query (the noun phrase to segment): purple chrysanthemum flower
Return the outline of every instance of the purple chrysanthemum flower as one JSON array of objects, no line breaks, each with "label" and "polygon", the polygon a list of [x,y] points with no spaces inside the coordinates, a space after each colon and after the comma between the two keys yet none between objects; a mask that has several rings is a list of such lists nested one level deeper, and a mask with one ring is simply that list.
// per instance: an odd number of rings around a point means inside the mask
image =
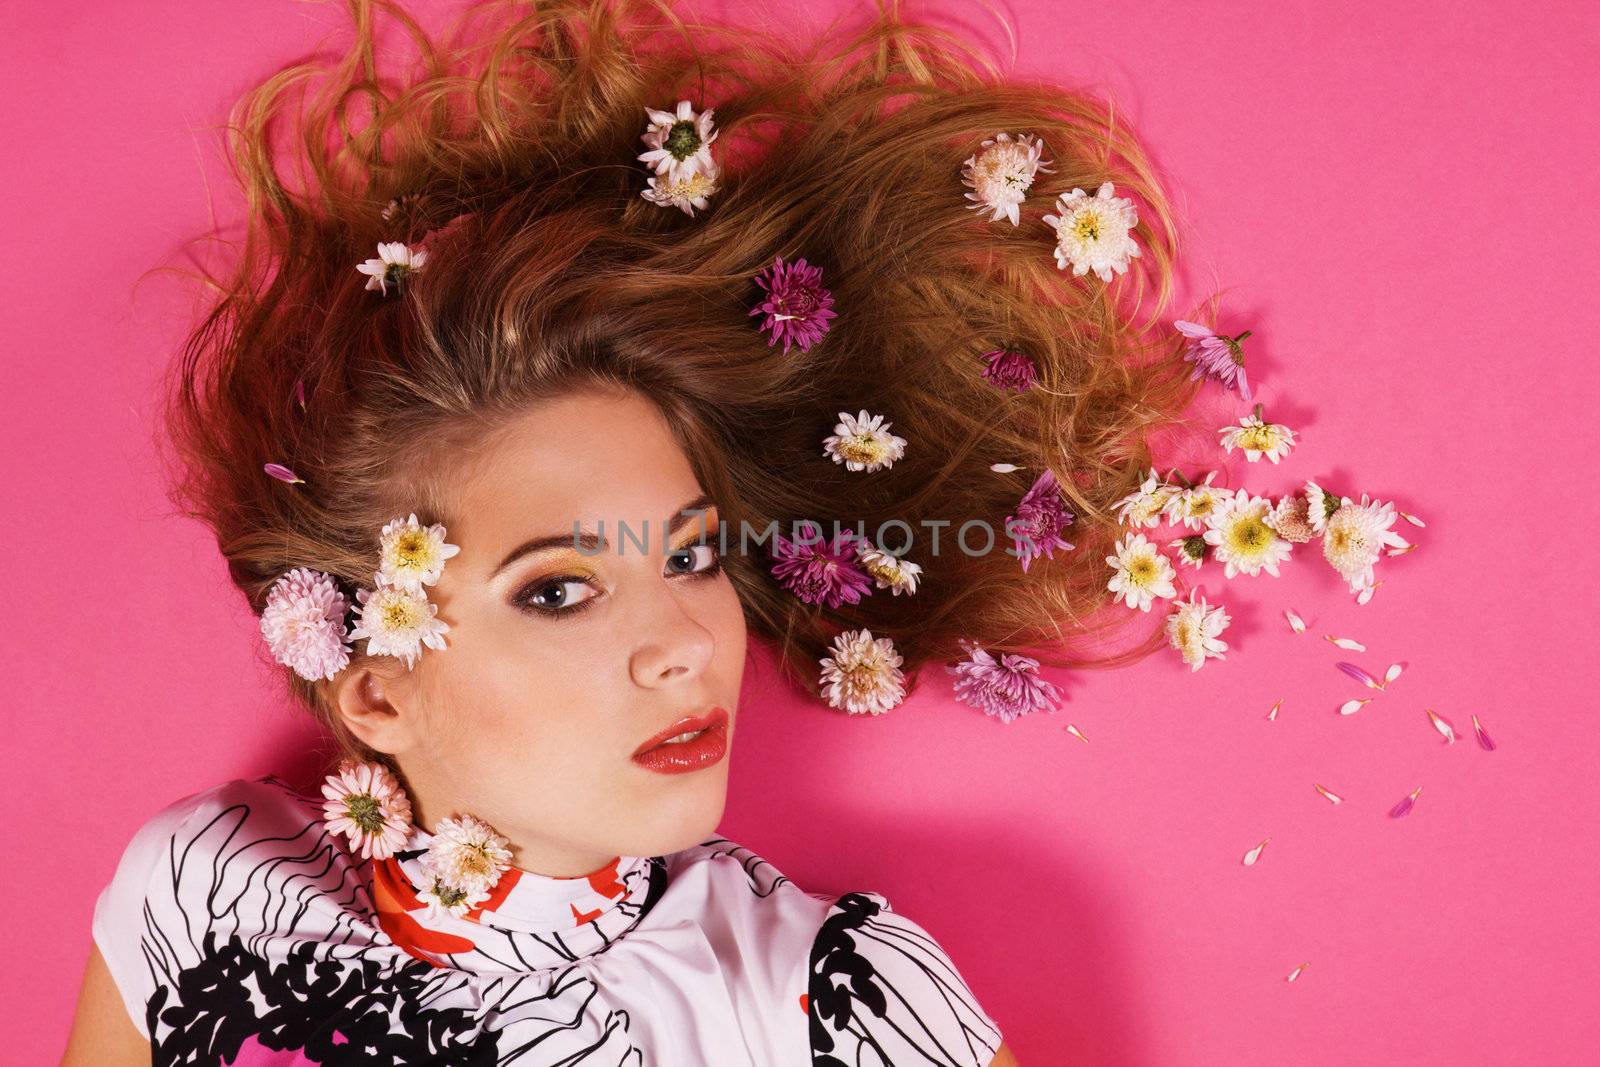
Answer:
[{"label": "purple chrysanthemum flower", "polygon": [[1007,517],[1005,530],[1014,540],[1019,553],[1023,571],[1027,571],[1032,560],[1041,554],[1053,558],[1054,549],[1072,550],[1075,546],[1059,535],[1076,518],[1060,493],[1056,476],[1048,467],[1038,477],[1019,503],[1016,514]]},{"label": "purple chrysanthemum flower", "polygon": [[987,364],[981,373],[983,378],[999,388],[1023,392],[1035,383],[1037,374],[1034,362],[1025,354],[1005,349],[997,349],[983,354]]},{"label": "purple chrysanthemum flower", "polygon": [[804,352],[820,340],[830,327],[828,320],[837,314],[832,308],[832,293],[821,285],[822,267],[808,265],[804,257],[786,265],[781,254],[771,266],[756,275],[755,280],[766,292],[766,297],[749,313],[766,315],[759,328],[770,333],[769,348],[781,339],[786,354],[792,344],[798,344]]},{"label": "purple chrysanthemum flower", "polygon": [[1234,337],[1218,334],[1201,324],[1180,320],[1173,325],[1189,340],[1183,358],[1195,364],[1190,380],[1198,379],[1203,374],[1213,378],[1225,386],[1235,386],[1245,401],[1250,401],[1252,397],[1244,366],[1244,358],[1240,343],[1252,333],[1249,329]]},{"label": "purple chrysanthemum flower", "polygon": [[837,608],[845,602],[856,603],[872,589],[872,580],[860,564],[856,535],[848,529],[838,531],[831,543],[821,540],[819,528],[817,540],[802,543],[788,540],[779,533],[774,534],[773,555],[777,562],[772,566],[772,573],[782,585],[807,603],[825,602],[829,608]]},{"label": "purple chrysanthemum flower", "polygon": [[1042,710],[1053,712],[1059,707],[1060,691],[1054,684],[1038,675],[1039,661],[1021,654],[1003,653],[998,661],[987,650],[964,640],[961,645],[968,650],[968,658],[945,670],[956,677],[954,692],[957,699],[1003,722],[1009,722],[1020,716]]}]

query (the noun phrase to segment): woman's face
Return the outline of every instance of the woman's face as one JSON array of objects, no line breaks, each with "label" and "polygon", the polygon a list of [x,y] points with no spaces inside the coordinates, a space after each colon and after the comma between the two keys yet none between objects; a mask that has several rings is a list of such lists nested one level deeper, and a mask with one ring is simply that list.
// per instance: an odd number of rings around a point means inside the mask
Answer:
[{"label": "woman's face", "polygon": [[[499,437],[452,489],[455,514],[445,540],[460,547],[428,594],[449,629],[446,650],[424,649],[413,668],[373,674],[339,690],[340,711],[364,742],[395,756],[410,785],[418,823],[431,830],[441,817],[471,812],[511,839],[517,867],[554,876],[577,876],[598,869],[618,855],[658,855],[686,848],[712,835],[722,818],[745,654],[746,629],[740,601],[719,563],[716,514],[658,408],[638,392],[576,393],[539,405]],[[726,710],[728,754],[708,766],[674,775],[649,769],[632,758],[642,744],[668,727],[716,707]],[[588,555],[574,546],[574,522],[586,533],[604,533],[597,552]],[[528,552],[520,548],[546,537],[554,544]],[[626,523],[632,536],[618,538],[617,523]]]}]

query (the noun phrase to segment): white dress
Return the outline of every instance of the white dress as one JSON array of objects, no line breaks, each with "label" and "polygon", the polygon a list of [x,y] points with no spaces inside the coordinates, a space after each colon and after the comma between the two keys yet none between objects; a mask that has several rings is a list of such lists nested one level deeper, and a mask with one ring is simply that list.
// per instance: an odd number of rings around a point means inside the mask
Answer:
[{"label": "white dress", "polygon": [[465,916],[430,918],[415,895],[426,832],[416,827],[404,851],[382,863],[360,859],[323,826],[321,802],[271,778],[231,781],[172,804],[139,828],[96,906],[92,931],[138,1030],[152,1040],[154,1064],[302,1065],[379,1064],[653,1065],[657,1067],[867,1067],[929,1064],[986,1067],[1002,1037],[938,942],[876,893],[851,893],[832,898],[806,893],[752,851],[719,837],[661,857],[621,857],[587,877],[553,878],[513,869],[502,876],[490,900]]}]

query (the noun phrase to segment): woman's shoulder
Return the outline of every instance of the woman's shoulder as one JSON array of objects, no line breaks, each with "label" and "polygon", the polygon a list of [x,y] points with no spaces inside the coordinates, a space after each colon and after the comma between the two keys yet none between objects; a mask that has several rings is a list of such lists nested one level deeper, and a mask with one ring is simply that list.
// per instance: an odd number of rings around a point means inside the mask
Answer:
[{"label": "woman's shoulder", "polygon": [[753,849],[717,836],[667,858],[671,880],[702,899],[713,930],[740,944],[746,965],[768,960],[776,999],[805,1014],[815,1067],[832,1067],[867,1062],[987,1066],[1002,1043],[1001,1031],[979,1002],[948,953],[923,924],[895,910],[887,897],[870,890],[824,895],[802,889]]}]

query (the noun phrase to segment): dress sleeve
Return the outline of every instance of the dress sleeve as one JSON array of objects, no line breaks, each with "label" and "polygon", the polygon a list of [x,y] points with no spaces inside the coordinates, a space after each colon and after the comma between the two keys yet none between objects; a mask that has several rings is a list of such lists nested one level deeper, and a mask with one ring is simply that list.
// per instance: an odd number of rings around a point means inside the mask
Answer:
[{"label": "dress sleeve", "polygon": [[988,1067],[1003,1041],[999,1029],[980,1005],[946,952],[922,926],[893,910],[886,899],[877,893],[848,893],[833,903],[811,949],[808,988],[808,1009],[813,1067],[905,1067],[935,1064],[950,1067]]},{"label": "dress sleeve", "polygon": [[[168,805],[138,828],[124,850],[114,874],[95,902],[91,929],[93,937],[137,1030],[149,1039],[145,1007],[166,974],[160,955],[160,938],[149,936],[152,928],[148,920],[148,902],[159,889],[163,872],[170,874],[172,845],[181,828],[196,812],[198,799],[205,794],[196,794]],[[170,882],[165,894],[172,895]]]}]

